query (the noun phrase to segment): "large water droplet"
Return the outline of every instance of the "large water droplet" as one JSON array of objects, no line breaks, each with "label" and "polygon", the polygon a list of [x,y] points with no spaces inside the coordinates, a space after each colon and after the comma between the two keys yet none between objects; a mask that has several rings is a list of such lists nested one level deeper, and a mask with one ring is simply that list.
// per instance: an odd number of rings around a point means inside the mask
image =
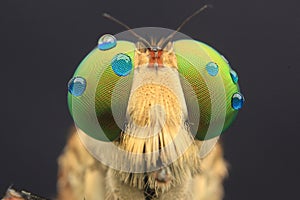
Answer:
[{"label": "large water droplet", "polygon": [[218,65],[217,64],[213,62],[209,62],[206,66],[206,69],[209,75],[210,74],[212,76],[216,76],[218,74],[219,68],[218,70]]},{"label": "large water droplet", "polygon": [[113,35],[107,34],[103,35],[98,41],[98,48],[101,50],[108,50],[115,47],[117,43],[116,39]]},{"label": "large water droplet", "polygon": [[231,68],[230,73],[230,75],[232,79],[232,81],[236,84],[238,81],[238,77],[237,73],[233,70]]},{"label": "large water droplet", "polygon": [[113,71],[119,76],[126,76],[131,72],[132,68],[132,62],[130,57],[125,54],[119,53],[121,54],[118,54],[112,59],[111,64]]},{"label": "large water droplet", "polygon": [[68,91],[74,96],[81,96],[84,92],[86,88],[86,80],[82,77],[74,77],[69,81],[68,86]]},{"label": "large water droplet", "polygon": [[237,110],[241,109],[243,105],[245,100],[243,95],[239,93],[235,93],[234,95],[233,93],[231,104],[232,104],[232,108],[235,110]]}]

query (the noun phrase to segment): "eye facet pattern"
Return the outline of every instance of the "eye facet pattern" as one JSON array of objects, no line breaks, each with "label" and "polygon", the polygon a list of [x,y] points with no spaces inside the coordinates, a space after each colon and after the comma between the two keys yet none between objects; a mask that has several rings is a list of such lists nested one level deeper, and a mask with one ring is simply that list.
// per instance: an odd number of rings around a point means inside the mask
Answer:
[{"label": "eye facet pattern", "polygon": [[132,68],[132,63],[131,59],[128,55],[120,53],[121,54],[118,54],[112,59],[111,64],[113,70],[115,74],[117,74],[119,76],[127,76],[131,71],[133,67]]},{"label": "eye facet pattern", "polygon": [[86,88],[86,80],[82,77],[74,77],[69,81],[68,86],[68,90],[72,95],[77,97],[82,95],[84,92]]},{"label": "eye facet pattern", "polygon": [[104,50],[102,51],[108,50],[113,48],[117,45],[117,41],[115,37],[114,36],[109,34],[106,34],[102,36],[98,41],[98,49],[100,50]]}]

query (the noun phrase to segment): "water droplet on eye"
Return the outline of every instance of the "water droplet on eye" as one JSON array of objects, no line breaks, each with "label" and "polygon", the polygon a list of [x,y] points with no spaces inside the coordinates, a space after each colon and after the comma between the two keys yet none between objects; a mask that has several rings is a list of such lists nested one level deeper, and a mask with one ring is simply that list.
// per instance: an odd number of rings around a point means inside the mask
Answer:
[{"label": "water droplet on eye", "polygon": [[239,93],[235,93],[234,95],[233,93],[231,104],[232,102],[232,107],[234,110],[238,110],[241,109],[243,105],[245,100],[243,95]]},{"label": "water droplet on eye", "polygon": [[84,92],[86,88],[86,80],[84,78],[80,77],[74,77],[69,81],[68,86],[68,91],[74,96],[81,96]]},{"label": "water droplet on eye", "polygon": [[232,79],[232,81],[236,84],[238,81],[238,77],[237,73],[233,70],[231,68],[230,73],[230,75]]},{"label": "water droplet on eye", "polygon": [[213,62],[209,62],[206,66],[206,69],[209,75],[210,74],[212,76],[216,76],[218,74],[219,68],[218,70],[218,65],[217,64]]},{"label": "water droplet on eye", "polygon": [[107,34],[103,35],[98,41],[98,49],[103,50],[108,50],[115,47],[117,43],[116,39],[113,35]]},{"label": "water droplet on eye", "polygon": [[131,72],[132,68],[132,62],[130,57],[124,54],[120,53],[121,54],[118,54],[112,59],[111,64],[113,71],[119,76],[126,76]]},{"label": "water droplet on eye", "polygon": [[229,61],[222,55],[221,54],[222,59],[228,64],[229,64]]}]

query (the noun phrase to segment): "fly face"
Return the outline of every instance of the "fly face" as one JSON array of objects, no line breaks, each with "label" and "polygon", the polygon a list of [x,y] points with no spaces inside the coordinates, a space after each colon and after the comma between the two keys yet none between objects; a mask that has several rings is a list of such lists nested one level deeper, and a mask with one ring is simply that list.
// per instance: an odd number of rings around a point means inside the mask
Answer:
[{"label": "fly face", "polygon": [[[196,41],[181,33],[168,29],[152,27],[146,27],[126,31],[110,37],[107,41],[114,44],[106,44],[101,46],[110,46],[106,49],[97,47],[84,59],[76,71],[73,77],[80,77],[86,85],[82,87],[78,86],[81,95],[75,95],[71,91],[68,97],[70,111],[77,127],[79,135],[84,144],[92,155],[104,164],[109,166],[122,181],[134,187],[144,188],[145,176],[149,186],[161,191],[165,190],[200,171],[201,158],[205,157],[211,150],[216,143],[221,133],[231,124],[237,113],[237,106],[233,106],[238,100],[241,106],[243,102],[236,79],[232,77],[232,70],[227,60],[215,50],[202,42]],[[153,38],[162,39],[158,42],[149,42],[145,39],[149,34]],[[74,82],[70,91],[77,87]]]},{"label": "fly face", "polygon": [[[159,47],[159,44],[152,44],[150,48],[138,42],[134,52],[134,67],[130,93],[126,110],[126,126],[121,135],[117,143],[118,147],[126,152],[130,152],[126,157],[128,162],[134,165],[138,164],[147,173],[137,174],[115,171],[116,175],[121,177],[123,181],[135,187],[141,186],[144,182],[151,188],[156,188],[156,192],[168,189],[177,182],[181,181],[188,174],[199,169],[200,160],[197,157],[197,151],[195,146],[191,146],[194,140],[185,122],[188,120],[188,113],[177,65],[177,59],[171,42],[163,49]],[[183,163],[190,159],[194,159],[193,164],[198,163],[194,167],[186,165],[186,172],[174,174],[174,172],[184,168]],[[187,149],[190,153],[178,159],[178,155],[182,155]],[[143,155],[133,157],[130,155]],[[175,159],[179,161],[174,163]],[[191,172],[189,167],[193,168]]]}]

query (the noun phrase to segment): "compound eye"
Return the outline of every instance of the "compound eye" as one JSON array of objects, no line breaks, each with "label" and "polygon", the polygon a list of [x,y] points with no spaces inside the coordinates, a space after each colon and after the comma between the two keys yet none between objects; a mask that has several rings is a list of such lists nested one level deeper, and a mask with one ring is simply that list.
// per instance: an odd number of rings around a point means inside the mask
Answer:
[{"label": "compound eye", "polygon": [[[177,57],[178,65],[178,70],[182,78],[183,91],[184,91],[189,113],[189,119],[191,122],[191,129],[194,133],[196,139],[203,140],[209,140],[218,136],[227,129],[234,120],[239,109],[241,109],[244,103],[244,98],[240,91],[238,84],[238,75],[231,67],[228,62],[224,57],[211,47],[203,43],[193,40],[179,40],[174,43],[174,50]],[[192,92],[196,95],[200,114],[195,113],[196,108],[189,106],[194,102],[190,98]],[[193,89],[193,91],[184,86],[189,83]]]},{"label": "compound eye", "polygon": [[98,45],[81,63],[73,76],[69,82],[68,87],[68,105],[76,126],[89,136],[95,139],[103,141],[112,141],[119,137],[125,122],[125,113],[128,102],[131,85],[133,64],[132,63],[135,47],[133,43],[124,41],[119,41],[117,42],[114,36],[107,34],[99,39]]}]

